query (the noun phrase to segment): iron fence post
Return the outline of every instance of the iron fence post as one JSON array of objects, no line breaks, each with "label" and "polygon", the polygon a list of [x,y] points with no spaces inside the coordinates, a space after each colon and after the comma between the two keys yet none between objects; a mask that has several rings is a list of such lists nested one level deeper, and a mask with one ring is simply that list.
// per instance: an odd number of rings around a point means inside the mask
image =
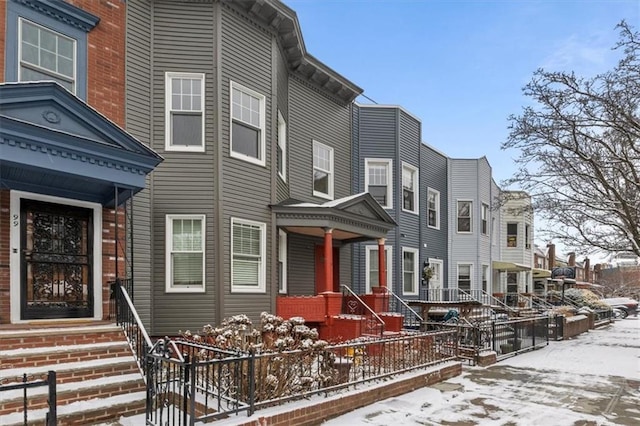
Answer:
[{"label": "iron fence post", "polygon": [[493,349],[497,354],[498,350],[497,343],[496,326],[496,322],[494,321],[492,321],[492,339],[491,337],[492,343],[492,347]]},{"label": "iron fence post", "polygon": [[532,346],[535,347],[535,343],[536,325],[536,321],[535,319],[531,322],[532,334]]},{"label": "iron fence post", "polygon": [[49,411],[47,415],[47,426],[57,426],[57,379],[55,371],[49,371],[47,380],[49,393],[48,403],[49,407]]},{"label": "iron fence post", "polygon": [[249,404],[248,415],[250,416],[254,414],[255,410],[255,352],[251,351],[249,359]]}]

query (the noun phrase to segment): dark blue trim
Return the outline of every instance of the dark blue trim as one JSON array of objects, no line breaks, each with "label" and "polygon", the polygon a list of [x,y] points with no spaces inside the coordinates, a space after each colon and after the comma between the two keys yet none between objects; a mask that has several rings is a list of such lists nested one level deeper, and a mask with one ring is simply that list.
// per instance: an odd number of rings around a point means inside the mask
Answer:
[{"label": "dark blue trim", "polygon": [[86,32],[91,31],[99,22],[100,18],[67,2],[58,0],[12,0],[41,13],[54,18],[68,25],[71,25]]},{"label": "dark blue trim", "polygon": [[[5,80],[10,83],[19,81],[18,74],[19,63],[18,52],[18,45],[20,38],[18,31],[18,18],[23,18],[76,40],[75,87],[75,94],[83,100],[87,99],[88,50],[87,33],[91,28],[86,26],[82,28],[73,24],[73,20],[64,20],[60,18],[60,14],[46,13],[46,5],[51,8],[55,5],[63,8],[68,7],[78,10],[78,8],[61,1],[25,0],[10,0],[7,4],[7,14],[5,52]],[[36,4],[43,7],[35,7]],[[98,18],[94,17],[97,23]]]}]

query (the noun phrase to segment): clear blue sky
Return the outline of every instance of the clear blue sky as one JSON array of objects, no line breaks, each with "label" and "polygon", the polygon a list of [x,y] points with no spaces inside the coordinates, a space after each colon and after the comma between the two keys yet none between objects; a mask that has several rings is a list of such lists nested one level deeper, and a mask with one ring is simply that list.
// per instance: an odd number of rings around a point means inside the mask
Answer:
[{"label": "clear blue sky", "polygon": [[307,51],[321,61],[364,89],[364,94],[381,104],[399,104],[422,120],[422,139],[454,158],[476,158],[486,155],[493,168],[494,177],[498,182],[511,176],[517,151],[500,151],[500,145],[508,135],[508,115],[519,114],[526,101],[521,90],[537,68],[572,71],[587,76],[610,69],[617,61],[619,54],[610,50],[619,38],[614,26],[623,19],[640,30],[640,0],[496,0],[490,1],[454,0],[283,0],[297,13]]}]

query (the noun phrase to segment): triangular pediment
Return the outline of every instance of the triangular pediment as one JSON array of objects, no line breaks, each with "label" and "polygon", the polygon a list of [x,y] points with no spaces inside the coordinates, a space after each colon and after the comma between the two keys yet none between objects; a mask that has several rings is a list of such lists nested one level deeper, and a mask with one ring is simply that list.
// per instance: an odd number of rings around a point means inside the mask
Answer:
[{"label": "triangular pediment", "polygon": [[57,133],[98,142],[103,145],[138,153],[156,155],[151,150],[142,144],[118,126],[89,106],[81,100],[54,82],[29,82],[27,83],[9,83],[0,85],[0,116]]},{"label": "triangular pediment", "polygon": [[360,216],[387,223],[391,223],[395,224],[395,222],[378,202],[368,193],[360,193],[332,202],[334,208]]}]

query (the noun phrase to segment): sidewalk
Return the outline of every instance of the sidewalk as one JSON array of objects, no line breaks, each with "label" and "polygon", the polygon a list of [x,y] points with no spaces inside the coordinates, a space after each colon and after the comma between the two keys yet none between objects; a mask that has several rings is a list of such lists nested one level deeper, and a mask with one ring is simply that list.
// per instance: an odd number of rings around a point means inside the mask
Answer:
[{"label": "sidewalk", "polygon": [[603,328],[585,333],[571,340],[550,343],[547,347],[510,358],[488,368],[465,367],[462,375],[399,397],[388,399],[324,423],[325,426],[351,425],[456,425],[460,426],[483,425],[551,425],[555,426],[594,425],[640,425],[640,318],[630,317]]}]

